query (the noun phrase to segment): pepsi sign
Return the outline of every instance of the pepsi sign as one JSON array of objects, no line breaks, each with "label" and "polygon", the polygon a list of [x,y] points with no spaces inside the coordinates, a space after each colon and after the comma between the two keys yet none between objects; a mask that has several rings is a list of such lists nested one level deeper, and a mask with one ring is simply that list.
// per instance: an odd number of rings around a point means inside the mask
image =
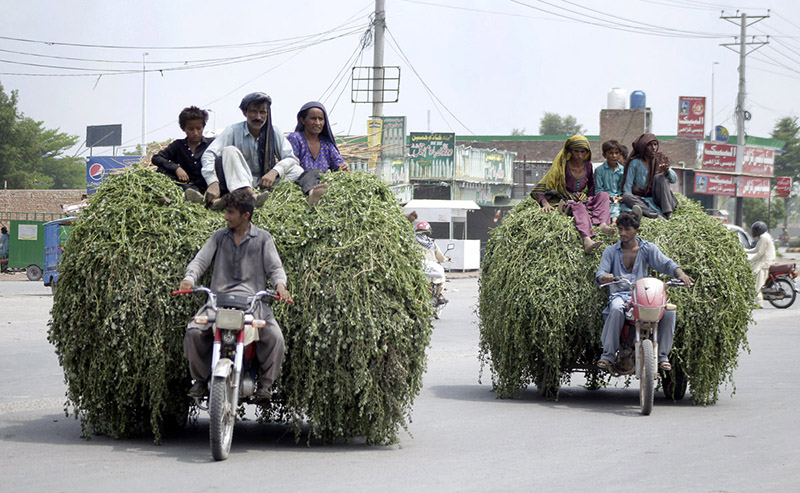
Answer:
[{"label": "pepsi sign", "polygon": [[104,180],[111,174],[121,172],[142,160],[141,156],[91,156],[86,159],[86,166],[87,194],[93,194]]}]

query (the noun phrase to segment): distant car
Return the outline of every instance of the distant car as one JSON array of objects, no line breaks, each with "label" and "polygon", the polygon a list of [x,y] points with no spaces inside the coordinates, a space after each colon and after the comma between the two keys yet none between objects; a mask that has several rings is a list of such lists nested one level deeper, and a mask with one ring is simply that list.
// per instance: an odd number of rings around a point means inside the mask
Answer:
[{"label": "distant car", "polygon": [[736,233],[741,244],[743,248],[747,249],[754,248],[755,242],[749,233],[744,229],[736,225],[730,224],[725,224],[726,228],[730,231]]}]

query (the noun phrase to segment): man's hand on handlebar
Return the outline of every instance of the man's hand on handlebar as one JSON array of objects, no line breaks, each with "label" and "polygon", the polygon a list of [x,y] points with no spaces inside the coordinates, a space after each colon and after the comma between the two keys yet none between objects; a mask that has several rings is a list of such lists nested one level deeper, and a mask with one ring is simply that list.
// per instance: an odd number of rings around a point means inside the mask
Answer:
[{"label": "man's hand on handlebar", "polygon": [[691,287],[695,280],[688,276],[685,272],[680,269],[676,269],[675,276],[677,278],[684,282],[685,286],[687,287]]},{"label": "man's hand on handlebar", "polygon": [[192,289],[193,285],[192,281],[188,280],[182,280],[179,286],[179,290],[188,290]]},{"label": "man's hand on handlebar", "polygon": [[280,301],[287,302],[291,300],[291,296],[285,285],[281,283],[277,285],[276,290],[280,297]]},{"label": "man's hand on handlebar", "polygon": [[602,284],[613,282],[614,278],[613,274],[603,274],[597,278],[598,282]]}]

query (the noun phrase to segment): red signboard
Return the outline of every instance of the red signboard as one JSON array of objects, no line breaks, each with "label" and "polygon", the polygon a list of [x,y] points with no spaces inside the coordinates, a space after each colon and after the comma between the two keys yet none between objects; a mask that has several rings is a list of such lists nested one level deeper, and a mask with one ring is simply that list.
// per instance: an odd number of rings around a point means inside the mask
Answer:
[{"label": "red signboard", "polygon": [[701,194],[731,196],[732,197],[736,195],[736,189],[737,185],[736,176],[711,173],[695,173],[694,193]]},{"label": "red signboard", "polygon": [[735,145],[724,144],[720,143],[706,142],[704,144],[702,160],[702,168],[705,170],[735,172],[737,149]]},{"label": "red signboard", "polygon": [[765,176],[774,176],[774,167],[775,151],[762,148],[747,146],[743,157],[742,172],[747,173]]},{"label": "red signboard", "polygon": [[682,97],[679,97],[679,104],[678,127],[677,136],[698,139],[703,139],[705,132],[705,97]]},{"label": "red signboard", "polygon": [[777,177],[776,180],[777,180],[776,193],[778,197],[789,197],[791,192],[792,184],[792,177]]},{"label": "red signboard", "polygon": [[770,178],[739,176],[738,181],[737,197],[754,198],[768,198],[770,189]]}]

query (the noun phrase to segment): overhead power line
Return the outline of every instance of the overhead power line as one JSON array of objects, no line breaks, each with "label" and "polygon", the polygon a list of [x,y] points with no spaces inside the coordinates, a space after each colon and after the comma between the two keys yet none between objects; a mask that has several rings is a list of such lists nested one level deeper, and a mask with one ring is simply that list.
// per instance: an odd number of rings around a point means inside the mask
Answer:
[{"label": "overhead power line", "polygon": [[[429,95],[436,106],[436,101],[466,130],[469,134],[474,135],[474,132],[472,131],[453,113],[447,107],[433,92],[424,80],[405,54],[397,41],[387,26],[386,30],[392,43],[396,49],[398,54],[408,65],[417,77]],[[442,118],[446,121],[443,114]]]}]

